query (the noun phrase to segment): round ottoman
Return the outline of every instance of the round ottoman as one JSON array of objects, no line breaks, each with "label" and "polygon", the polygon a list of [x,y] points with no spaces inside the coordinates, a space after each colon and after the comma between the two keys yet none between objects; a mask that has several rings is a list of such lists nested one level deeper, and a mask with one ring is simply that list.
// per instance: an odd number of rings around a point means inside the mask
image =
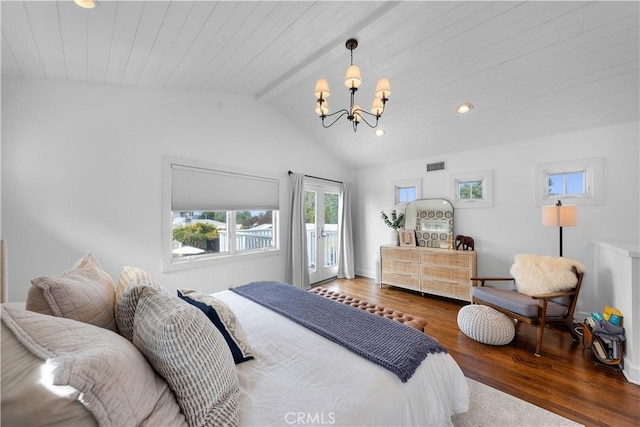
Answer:
[{"label": "round ottoman", "polygon": [[487,306],[474,304],[462,307],[459,312],[457,318],[457,322],[461,331],[470,338],[483,344],[496,345],[505,345],[511,342],[515,335],[515,328],[513,320],[496,310]]}]

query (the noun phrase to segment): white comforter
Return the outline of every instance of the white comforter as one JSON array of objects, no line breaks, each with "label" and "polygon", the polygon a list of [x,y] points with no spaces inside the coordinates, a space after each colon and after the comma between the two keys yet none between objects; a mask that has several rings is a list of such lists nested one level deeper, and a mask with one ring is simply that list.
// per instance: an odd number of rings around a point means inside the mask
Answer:
[{"label": "white comforter", "polygon": [[237,365],[240,384],[240,425],[251,426],[329,425],[355,426],[364,425],[390,425],[440,426],[451,425],[450,415],[468,411],[469,389],[462,371],[450,355],[442,353],[429,355],[408,382],[404,383],[394,374],[266,308],[230,291],[213,294],[228,304],[239,319],[247,334],[256,359]]}]

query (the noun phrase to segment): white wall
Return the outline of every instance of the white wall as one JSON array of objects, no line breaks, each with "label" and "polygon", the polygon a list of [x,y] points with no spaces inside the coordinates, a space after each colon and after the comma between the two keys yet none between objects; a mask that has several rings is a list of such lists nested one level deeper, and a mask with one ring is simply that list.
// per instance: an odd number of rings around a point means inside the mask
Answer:
[{"label": "white wall", "polygon": [[86,251],[92,252],[116,282],[123,265],[134,265],[146,269],[168,287],[189,287],[211,292],[255,280],[284,280],[286,245],[283,241],[281,254],[263,258],[219,263],[215,266],[162,274],[161,269],[161,156],[168,155],[207,162],[224,167],[255,171],[281,179],[280,193],[283,240],[288,226],[288,169],[338,180],[348,180],[347,170],[314,145],[289,122],[262,103],[248,97],[222,94],[117,88],[95,85],[2,79],[2,236],[7,245],[9,301],[24,301],[32,277],[57,273],[69,267]]},{"label": "white wall", "polygon": [[[356,243],[356,274],[374,277],[375,260],[379,245],[389,243],[389,232],[380,219],[379,211],[392,209],[393,198],[392,181],[422,177],[422,198],[442,197],[451,200],[449,192],[449,174],[493,170],[494,203],[492,208],[455,209],[455,233],[472,236],[475,240],[478,257],[478,274],[488,276],[507,275],[515,253],[529,252],[545,255],[558,255],[558,228],[541,226],[541,210],[534,200],[534,172],[535,164],[596,157],[604,158],[604,200],[602,205],[578,206],[578,223],[576,227],[564,228],[563,256],[581,261],[587,268],[577,310],[586,311],[601,310],[607,301],[598,300],[594,284],[593,240],[617,240],[639,244],[639,165],[640,161],[638,122],[619,125],[531,140],[479,150],[451,154],[430,159],[420,159],[357,171],[354,181],[357,189],[355,208]],[[446,160],[447,171],[425,173],[425,163]]]}]

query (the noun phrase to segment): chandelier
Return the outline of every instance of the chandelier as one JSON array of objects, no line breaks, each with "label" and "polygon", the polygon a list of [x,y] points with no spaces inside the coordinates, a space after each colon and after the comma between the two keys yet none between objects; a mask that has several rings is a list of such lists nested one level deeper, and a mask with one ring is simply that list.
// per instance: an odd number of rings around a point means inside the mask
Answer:
[{"label": "chandelier", "polygon": [[[353,131],[356,132],[358,124],[362,122],[366,123],[369,127],[373,128],[377,127],[379,119],[382,115],[391,92],[390,87],[390,83],[388,78],[382,78],[378,80],[375,91],[375,95],[370,112],[362,110],[361,106],[355,103],[355,95],[361,83],[361,77],[360,70],[358,66],[353,65],[353,50],[359,45],[356,39],[348,39],[345,45],[350,52],[351,56],[351,62],[347,70],[344,82],[350,93],[350,102],[349,109],[342,109],[329,115],[329,108],[327,99],[330,95],[329,86],[327,79],[318,79],[315,88],[316,108],[315,110],[321,119],[324,128],[330,127],[342,117],[346,115],[347,119],[352,122]],[[375,117],[375,122],[370,123],[367,119],[367,115],[372,122]],[[325,118],[329,118],[330,123],[325,122]]]}]

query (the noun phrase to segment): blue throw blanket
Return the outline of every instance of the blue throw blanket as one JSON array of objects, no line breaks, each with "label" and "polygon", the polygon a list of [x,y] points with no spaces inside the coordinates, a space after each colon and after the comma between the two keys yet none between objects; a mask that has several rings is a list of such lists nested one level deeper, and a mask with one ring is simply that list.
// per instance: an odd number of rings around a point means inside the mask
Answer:
[{"label": "blue throw blanket", "polygon": [[301,290],[287,284],[276,282],[253,282],[230,290],[268,308],[337,343],[364,358],[394,373],[404,382],[408,381],[429,353],[446,352],[446,349],[433,338],[413,328],[368,312]]}]

